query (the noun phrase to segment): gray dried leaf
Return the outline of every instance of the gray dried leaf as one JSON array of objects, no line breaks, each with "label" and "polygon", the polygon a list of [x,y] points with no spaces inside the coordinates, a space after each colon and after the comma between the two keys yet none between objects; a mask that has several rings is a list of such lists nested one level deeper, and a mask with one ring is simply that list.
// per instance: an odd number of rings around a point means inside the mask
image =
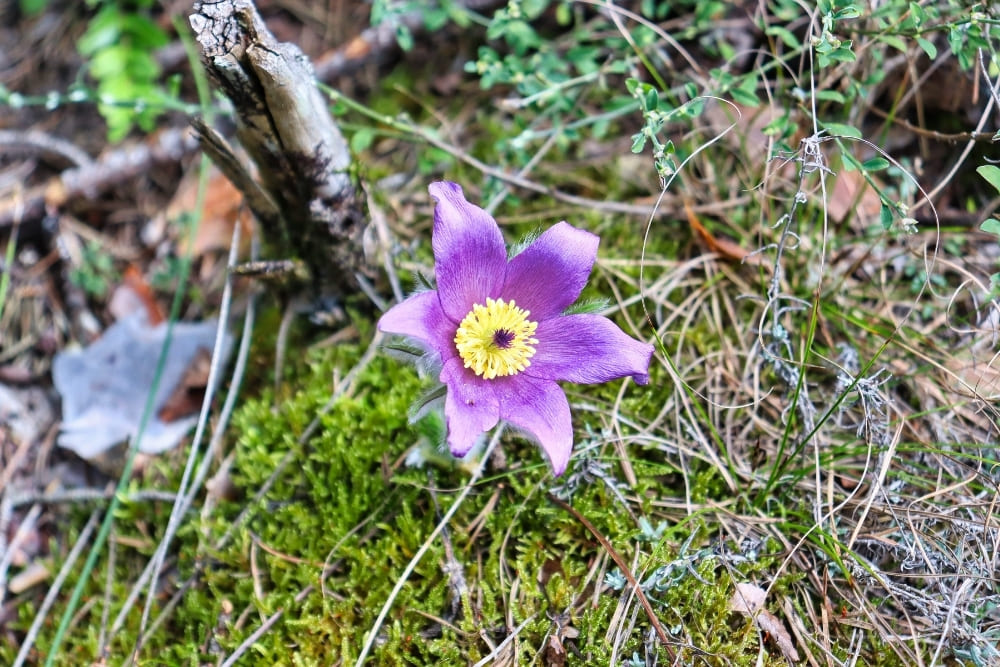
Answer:
[{"label": "gray dried leaf", "polygon": [[[167,324],[150,327],[143,312],[116,322],[103,336],[85,349],[64,351],[56,356],[53,363],[53,382],[62,399],[63,422],[58,444],[86,459],[94,458],[115,445],[138,435],[138,430],[157,371],[157,363],[166,338]],[[175,388],[181,383],[188,368],[201,349],[213,349],[217,325],[213,320],[199,323],[176,323],[173,328],[172,339],[155,396],[153,414],[145,427],[138,450],[144,453],[159,453],[175,447],[195,423],[196,415],[164,423],[156,416]],[[224,348],[230,347],[228,335]]]}]

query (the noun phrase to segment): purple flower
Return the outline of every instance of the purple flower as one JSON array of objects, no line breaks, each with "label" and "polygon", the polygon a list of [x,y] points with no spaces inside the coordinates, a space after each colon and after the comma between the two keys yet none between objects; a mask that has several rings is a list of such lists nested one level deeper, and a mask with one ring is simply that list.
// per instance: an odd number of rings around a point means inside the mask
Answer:
[{"label": "purple flower", "polygon": [[430,184],[429,193],[437,200],[432,241],[437,289],[418,293],[387,311],[377,323],[381,331],[412,337],[441,362],[440,381],[447,386],[445,409],[449,446],[454,456],[463,457],[482,434],[504,419],[537,440],[549,458],[555,475],[564,472],[572,449],[573,433],[568,400],[557,382],[600,383],[631,375],[638,384],[646,384],[653,347],[630,337],[606,317],[590,314],[562,314],[580,295],[595,260],[599,237],[560,221],[510,260],[498,224],[485,210],[465,200],[461,187],[449,181]]}]

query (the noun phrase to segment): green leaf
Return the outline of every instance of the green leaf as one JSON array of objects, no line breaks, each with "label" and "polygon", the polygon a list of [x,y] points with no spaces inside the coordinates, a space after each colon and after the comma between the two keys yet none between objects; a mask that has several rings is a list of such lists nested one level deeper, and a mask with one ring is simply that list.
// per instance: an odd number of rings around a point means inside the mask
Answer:
[{"label": "green leaf", "polygon": [[578,301],[570,306],[565,310],[566,314],[596,314],[608,308],[610,304],[608,300],[603,298],[595,298],[593,299],[585,299]]},{"label": "green leaf", "polygon": [[521,10],[524,16],[530,20],[537,18],[547,9],[550,3],[550,0],[524,0],[521,4]]},{"label": "green leaf", "polygon": [[844,153],[843,158],[843,167],[844,171],[856,171],[861,169],[861,165],[859,161],[854,156],[849,153]]},{"label": "green leaf", "polygon": [[843,62],[856,62],[856,56],[852,50],[852,41],[844,41],[841,46],[832,51],[829,55],[829,58],[834,61]]},{"label": "green leaf", "polygon": [[643,150],[647,140],[646,136],[643,132],[639,132],[632,136],[632,144],[631,149],[633,153],[641,153]]},{"label": "green leaf", "polygon": [[466,27],[458,23],[461,21],[469,21],[464,13],[456,12],[452,14],[447,10],[440,10],[435,11],[427,11],[424,15],[424,24],[428,31],[435,32],[441,29],[454,17],[458,17],[455,23],[461,27]]},{"label": "green leaf", "polygon": [[783,43],[791,48],[796,49],[801,48],[801,42],[791,31],[784,27],[775,25],[769,27],[765,30],[765,34],[769,36],[775,36]]},{"label": "green leaf", "polygon": [[504,39],[513,49],[517,54],[522,55],[532,48],[540,46],[542,42],[535,30],[529,23],[519,20],[513,20],[499,23],[495,22],[489,27],[487,34],[490,39]]},{"label": "green leaf", "polygon": [[787,115],[776,118],[769,123],[762,129],[762,133],[766,136],[781,137],[789,136],[792,132],[794,126]]},{"label": "green leaf", "polygon": [[160,48],[169,43],[169,39],[165,32],[148,16],[136,14],[131,14],[122,16],[121,23],[121,30],[128,38],[134,48],[147,50]]},{"label": "green leaf", "polygon": [[678,110],[683,110],[684,114],[684,117],[695,118],[701,115],[704,111],[706,104],[706,99],[701,97],[697,97],[682,105]]},{"label": "green leaf", "polygon": [[414,45],[414,39],[412,34],[406,26],[401,24],[396,29],[396,39],[399,46],[404,52],[410,51]]},{"label": "green leaf", "polygon": [[870,172],[874,172],[886,169],[890,165],[889,161],[881,157],[876,157],[865,161],[861,166],[863,170]]},{"label": "green leaf", "polygon": [[752,92],[743,88],[734,88],[731,92],[734,101],[749,107],[756,107],[760,105],[759,98]]},{"label": "green leaf", "polygon": [[978,173],[1000,193],[1000,167],[992,165],[983,165],[976,169]]},{"label": "green leaf", "polygon": [[862,134],[860,130],[850,125],[839,123],[824,123],[824,127],[831,136],[847,137],[859,139],[862,138]]},{"label": "green leaf", "polygon": [[921,37],[917,37],[916,40],[918,44],[928,57],[932,60],[936,59],[937,55],[937,49],[933,43],[926,39]]},{"label": "green leaf", "polygon": [[994,234],[1000,237],[1000,219],[994,218],[989,218],[981,224],[980,228],[983,232]]},{"label": "green leaf", "polygon": [[648,111],[657,110],[659,106],[659,102],[658,93],[655,88],[651,87],[648,91],[645,97],[646,107]]},{"label": "green leaf", "polygon": [[77,49],[79,53],[85,56],[91,55],[100,50],[116,44],[120,40],[121,32],[121,23],[122,17],[114,7],[107,7],[99,12],[90,22],[86,31],[77,43]]},{"label": "green leaf", "polygon": [[556,19],[559,25],[566,26],[570,24],[573,17],[568,3],[559,3],[556,10]]},{"label": "green leaf", "polygon": [[132,67],[134,60],[135,51],[129,47],[122,45],[117,45],[100,50],[91,59],[88,72],[96,79],[103,82],[107,80],[123,80],[131,83]]},{"label": "green leaf", "polygon": [[139,88],[148,87],[156,80],[160,73],[159,65],[154,58],[151,51],[133,50],[129,51],[127,62],[125,64],[125,70],[123,73],[133,80],[135,87]]},{"label": "green leaf", "polygon": [[606,72],[616,74],[624,74],[628,69],[628,63],[623,60],[616,60],[606,65]]},{"label": "green leaf", "polygon": [[884,200],[881,204],[880,213],[880,221],[884,230],[888,230],[892,227],[893,213],[893,209]]},{"label": "green leaf", "polygon": [[860,10],[853,4],[850,4],[838,10],[834,13],[834,17],[836,20],[851,19],[858,18],[861,14]]},{"label": "green leaf", "polygon": [[48,0],[20,0],[20,8],[23,13],[29,16],[32,16],[40,13],[48,5]]},{"label": "green leaf", "polygon": [[350,142],[351,151],[354,153],[359,153],[365,150],[371,145],[375,135],[373,128],[361,128],[352,135]]},{"label": "green leaf", "polygon": [[885,35],[880,36],[881,41],[893,47],[897,50],[905,54],[907,50],[906,42],[900,37],[896,35],[885,34]]},{"label": "green leaf", "polygon": [[815,95],[817,100],[830,101],[842,104],[846,104],[846,97],[838,91],[832,90],[816,90]]}]

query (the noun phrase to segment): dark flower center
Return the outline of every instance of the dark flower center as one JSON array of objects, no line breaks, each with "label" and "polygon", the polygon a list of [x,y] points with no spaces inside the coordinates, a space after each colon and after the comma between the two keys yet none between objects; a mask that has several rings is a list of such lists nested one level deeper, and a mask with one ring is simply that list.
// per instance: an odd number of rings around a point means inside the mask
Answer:
[{"label": "dark flower center", "polygon": [[498,329],[493,334],[493,344],[500,349],[508,349],[514,341],[516,334],[510,330],[504,329]]}]

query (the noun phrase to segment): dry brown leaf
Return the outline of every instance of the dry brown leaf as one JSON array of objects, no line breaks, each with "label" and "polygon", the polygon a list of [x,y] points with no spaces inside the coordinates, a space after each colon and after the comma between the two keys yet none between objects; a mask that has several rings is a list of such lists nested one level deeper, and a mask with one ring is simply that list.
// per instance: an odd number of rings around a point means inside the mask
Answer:
[{"label": "dry brown leaf", "polygon": [[[250,239],[252,217],[248,207],[244,205],[244,196],[220,171],[213,167],[210,171],[201,218],[194,239],[190,241],[182,240],[178,245],[178,252],[184,254],[190,251],[194,257],[199,257],[210,251],[229,248],[234,226],[238,220],[241,226],[241,237],[245,242]],[[197,204],[199,178],[194,174],[183,179],[166,210],[167,219],[176,219],[186,212],[195,211]]]},{"label": "dry brown leaf", "polygon": [[[91,460],[126,440],[135,439],[140,425],[146,423],[138,445],[139,451],[152,454],[165,451],[179,444],[194,423],[194,418],[166,422],[160,419],[142,420],[148,399],[156,384],[154,406],[162,406],[174,388],[191,386],[193,379],[184,380],[199,349],[212,347],[217,335],[218,324],[214,321],[178,322],[170,327],[171,343],[164,358],[158,364],[168,332],[167,324],[150,327],[142,311],[113,324],[93,343],[83,349],[66,348],[56,355],[52,364],[53,383],[62,400],[63,419],[57,444],[72,451],[82,458]],[[228,350],[230,338],[226,336],[224,347]]]},{"label": "dry brown leaf", "polygon": [[547,667],[564,667],[568,662],[568,654],[565,646],[563,640],[573,639],[577,638],[580,634],[578,630],[569,625],[557,624],[557,628],[550,636],[545,650],[543,656],[543,664]]},{"label": "dry brown leaf", "polygon": [[860,172],[856,170],[851,171],[841,170],[836,176],[828,200],[828,211],[830,218],[836,222],[842,222],[853,212],[855,212],[855,224],[862,227],[879,216],[881,209],[881,201],[878,194],[868,183]]},{"label": "dry brown leaf", "polygon": [[734,126],[723,138],[737,149],[745,148],[750,150],[763,152],[767,150],[771,139],[763,132],[767,126],[787,113],[786,109],[763,104],[755,108],[736,103],[708,104],[704,113],[710,128],[714,133],[719,134]]},{"label": "dry brown leaf", "polygon": [[156,299],[150,286],[137,266],[130,264],[124,272],[123,282],[138,298],[145,309],[150,326],[156,326],[165,320],[165,314]]},{"label": "dry brown leaf", "polygon": [[738,244],[726,238],[714,236],[700,221],[695,213],[689,201],[685,200],[684,205],[687,218],[692,230],[710,252],[714,253],[727,260],[739,262],[756,267],[761,264],[761,256],[753,255]]},{"label": "dry brown leaf", "polygon": [[764,606],[766,595],[766,591],[758,586],[750,583],[737,583],[736,590],[730,602],[730,606],[731,610],[747,615],[752,615]]},{"label": "dry brown leaf", "polygon": [[549,641],[545,649],[543,657],[543,664],[547,667],[565,667],[567,655],[564,647],[558,635],[553,634],[549,636]]},{"label": "dry brown leaf", "polygon": [[753,618],[758,628],[768,636],[777,646],[787,660],[793,663],[798,662],[800,658],[790,634],[782,621],[764,607],[766,591],[755,584],[745,582],[736,584],[736,590],[730,602],[730,609]]},{"label": "dry brown leaf", "polygon": [[973,392],[982,400],[993,401],[1000,400],[1000,357],[996,356],[988,357],[982,360],[971,359],[972,354],[965,353],[959,355],[948,357],[945,362],[947,366],[954,374],[954,389],[966,395]]},{"label": "dry brown leaf", "polygon": [[347,45],[340,49],[343,57],[348,60],[354,60],[363,58],[369,55],[373,49],[373,44],[362,36],[357,36],[350,41]]},{"label": "dry brown leaf", "polygon": [[198,411],[204,398],[211,366],[211,353],[208,349],[200,347],[190,362],[181,380],[173,390],[157,414],[158,418],[166,423],[173,422],[188,416]]}]

